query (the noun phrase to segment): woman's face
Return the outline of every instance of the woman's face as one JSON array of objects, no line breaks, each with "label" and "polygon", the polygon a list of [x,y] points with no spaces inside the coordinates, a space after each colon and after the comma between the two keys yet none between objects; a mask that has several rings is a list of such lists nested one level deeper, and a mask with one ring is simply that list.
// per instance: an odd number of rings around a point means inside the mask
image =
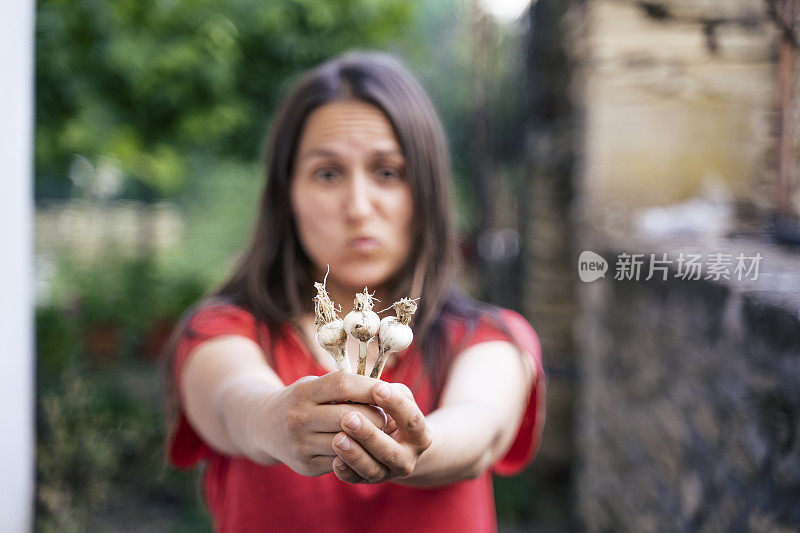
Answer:
[{"label": "woman's face", "polygon": [[390,122],[378,107],[359,101],[342,101],[324,104],[309,115],[299,142],[291,188],[291,203],[300,242],[316,269],[324,273],[327,264],[331,266],[331,280],[354,291],[366,286],[376,290],[399,270],[409,255],[412,243],[413,200],[405,172],[405,161]]}]

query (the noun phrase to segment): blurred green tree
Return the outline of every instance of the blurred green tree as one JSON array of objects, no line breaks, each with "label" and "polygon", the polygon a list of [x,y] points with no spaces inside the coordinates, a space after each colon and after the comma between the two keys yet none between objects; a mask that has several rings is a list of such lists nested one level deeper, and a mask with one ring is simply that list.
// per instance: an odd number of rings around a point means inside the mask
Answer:
[{"label": "blurred green tree", "polygon": [[166,196],[181,191],[195,155],[254,160],[259,156],[269,118],[284,87],[296,73],[348,48],[379,48],[401,35],[413,19],[416,4],[409,0],[334,0],[323,2],[308,0],[230,0],[42,0],[37,5],[36,54],[36,197],[68,197],[72,191],[67,169],[77,153],[91,161],[113,161],[126,176],[125,195],[146,199]]}]

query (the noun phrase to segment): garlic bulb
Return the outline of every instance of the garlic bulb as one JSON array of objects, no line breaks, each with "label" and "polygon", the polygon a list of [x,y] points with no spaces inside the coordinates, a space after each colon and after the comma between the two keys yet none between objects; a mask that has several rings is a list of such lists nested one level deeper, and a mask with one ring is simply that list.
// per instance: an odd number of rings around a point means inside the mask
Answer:
[{"label": "garlic bulb", "polygon": [[344,327],[344,323],[337,315],[335,307],[328,295],[324,283],[314,283],[317,293],[314,298],[315,312],[315,322],[317,326],[316,340],[333,358],[337,368],[342,371],[352,373],[350,362],[346,349],[347,333]]},{"label": "garlic bulb", "polygon": [[344,319],[344,326],[346,333],[359,341],[359,357],[357,367],[357,373],[364,376],[366,372],[366,357],[368,344],[370,343],[378,331],[380,320],[377,314],[372,310],[373,304],[373,297],[369,293],[366,286],[363,293],[358,293],[355,295],[354,308]]},{"label": "garlic bulb", "polygon": [[337,369],[347,372],[352,372],[349,358],[346,351],[346,346],[347,334],[345,330],[343,321],[338,318],[330,322],[318,326],[316,337],[317,342],[327,351],[331,354],[335,362]]},{"label": "garlic bulb", "polygon": [[389,355],[406,349],[411,343],[413,339],[413,332],[408,324],[417,309],[417,304],[413,299],[404,298],[392,305],[395,310],[397,316],[381,318],[378,332],[379,354],[370,376],[379,379]]}]

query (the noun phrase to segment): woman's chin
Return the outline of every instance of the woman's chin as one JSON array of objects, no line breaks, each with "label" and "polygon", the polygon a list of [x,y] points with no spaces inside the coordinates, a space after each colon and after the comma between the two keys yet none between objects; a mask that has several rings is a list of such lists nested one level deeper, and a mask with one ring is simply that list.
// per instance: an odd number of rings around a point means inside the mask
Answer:
[{"label": "woman's chin", "polygon": [[381,286],[389,279],[391,272],[389,269],[375,265],[354,265],[351,267],[342,269],[336,273],[337,281],[343,286],[357,290],[362,290],[366,285],[370,290],[374,290]]}]

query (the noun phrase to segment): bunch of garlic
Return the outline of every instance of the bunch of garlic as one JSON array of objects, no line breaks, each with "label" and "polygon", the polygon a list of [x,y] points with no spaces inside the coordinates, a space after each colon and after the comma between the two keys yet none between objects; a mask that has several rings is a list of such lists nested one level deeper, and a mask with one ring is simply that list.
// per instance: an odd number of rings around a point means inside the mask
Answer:
[{"label": "bunch of garlic", "polygon": [[317,330],[316,338],[318,343],[332,355],[338,369],[347,372],[352,372],[346,349],[346,343],[348,334],[359,342],[359,353],[357,373],[366,376],[366,354],[368,345],[377,335],[379,347],[379,354],[369,377],[379,379],[389,355],[406,349],[412,343],[413,335],[409,323],[417,308],[416,302],[406,297],[393,304],[389,309],[395,309],[396,316],[379,319],[378,315],[372,310],[374,298],[365,287],[363,292],[355,295],[354,308],[343,321],[338,318],[334,304],[330,299],[325,288],[325,281],[313,284],[317,290],[314,302]]}]

